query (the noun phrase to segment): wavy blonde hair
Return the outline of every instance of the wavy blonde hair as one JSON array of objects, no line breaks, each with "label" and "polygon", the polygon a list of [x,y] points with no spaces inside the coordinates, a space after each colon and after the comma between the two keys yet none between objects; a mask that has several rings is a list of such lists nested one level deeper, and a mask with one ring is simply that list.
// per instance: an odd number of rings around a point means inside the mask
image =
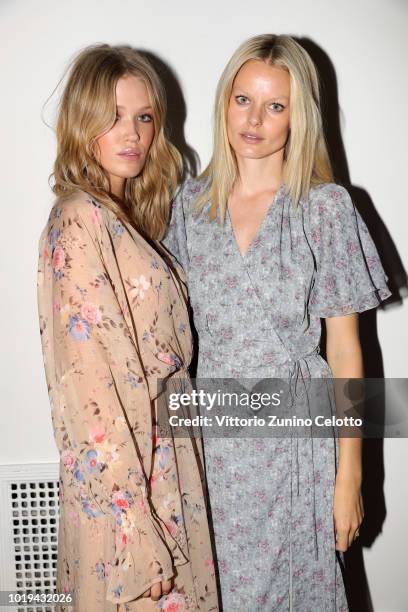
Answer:
[{"label": "wavy blonde hair", "polygon": [[[86,192],[115,213],[120,219],[129,223],[150,239],[161,239],[165,233],[170,213],[170,202],[180,176],[182,164],[179,152],[168,140],[165,133],[166,97],[162,84],[152,66],[142,54],[129,47],[101,44],[87,47],[75,57],[70,67],[68,79],[60,103],[56,127],[57,153],[53,174],[53,191],[59,198],[67,198],[79,190]],[[143,80],[147,88],[153,111],[155,134],[143,169],[137,177],[126,179],[124,199],[120,201],[110,194],[109,179],[107,173],[97,162],[94,154],[97,137],[107,132],[114,125],[116,114],[116,85],[118,80],[125,75],[133,75]]]},{"label": "wavy blonde hair", "polygon": [[207,186],[197,200],[195,205],[197,212],[201,212],[210,199],[209,220],[215,219],[219,209],[221,222],[224,220],[227,201],[238,175],[238,170],[235,155],[229,143],[227,131],[227,113],[234,81],[240,69],[248,60],[259,60],[288,71],[290,76],[290,130],[284,153],[285,164],[284,171],[285,186],[294,203],[298,203],[300,198],[307,195],[312,185],[332,181],[333,177],[323,131],[320,107],[319,84],[316,67],[308,54],[291,36],[266,34],[256,36],[244,42],[237,50],[229,61],[220,78],[216,92],[214,126],[214,149],[211,161],[198,179],[206,179]]}]

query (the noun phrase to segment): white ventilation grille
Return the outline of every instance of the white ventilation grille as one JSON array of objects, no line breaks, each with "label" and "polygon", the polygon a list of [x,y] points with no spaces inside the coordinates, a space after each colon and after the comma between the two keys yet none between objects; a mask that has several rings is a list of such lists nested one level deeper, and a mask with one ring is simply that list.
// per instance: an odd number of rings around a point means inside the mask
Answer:
[{"label": "white ventilation grille", "polygon": [[[55,592],[58,527],[58,464],[25,464],[0,466],[0,536],[1,540],[0,555],[0,591],[15,591],[22,595],[51,593]],[[26,612],[53,612],[54,608],[51,604],[21,604],[17,607],[1,607],[5,610],[19,610]]]}]

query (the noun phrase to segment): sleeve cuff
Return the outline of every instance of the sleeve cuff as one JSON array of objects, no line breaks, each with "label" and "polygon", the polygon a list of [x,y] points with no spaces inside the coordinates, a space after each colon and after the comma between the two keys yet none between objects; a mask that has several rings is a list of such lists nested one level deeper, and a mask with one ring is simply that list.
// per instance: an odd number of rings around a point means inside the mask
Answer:
[{"label": "sleeve cuff", "polygon": [[175,540],[166,535],[156,520],[151,514],[141,515],[137,513],[128,513],[125,523],[118,528],[116,536],[116,549],[115,564],[111,569],[107,587],[106,600],[116,604],[129,602],[138,598],[155,583],[168,580],[174,575],[174,567],[187,563],[188,559]]},{"label": "sleeve cuff", "polygon": [[338,303],[334,303],[317,308],[313,311],[321,318],[327,318],[337,316],[343,316],[354,313],[360,313],[378,307],[382,301],[391,296],[391,291],[385,286],[377,290],[360,296],[348,302],[340,304]]}]

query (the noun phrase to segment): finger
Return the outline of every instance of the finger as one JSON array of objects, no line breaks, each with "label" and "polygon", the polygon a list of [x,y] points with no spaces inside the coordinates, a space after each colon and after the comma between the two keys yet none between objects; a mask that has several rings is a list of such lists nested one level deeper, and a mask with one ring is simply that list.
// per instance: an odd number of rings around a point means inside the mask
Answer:
[{"label": "finger", "polygon": [[153,585],[152,586],[150,590],[151,592],[151,599],[154,601],[158,601],[161,597],[161,583],[157,583]]},{"label": "finger", "polygon": [[150,589],[149,589],[143,593],[142,597],[145,598],[150,597]]},{"label": "finger", "polygon": [[337,532],[336,543],[336,550],[343,552],[347,551],[349,538],[348,539],[349,532],[347,531],[339,531]]},{"label": "finger", "polygon": [[167,580],[169,581],[163,581],[161,591],[162,589],[162,594],[166,594],[166,595],[170,592],[172,588],[172,584],[171,580]]}]

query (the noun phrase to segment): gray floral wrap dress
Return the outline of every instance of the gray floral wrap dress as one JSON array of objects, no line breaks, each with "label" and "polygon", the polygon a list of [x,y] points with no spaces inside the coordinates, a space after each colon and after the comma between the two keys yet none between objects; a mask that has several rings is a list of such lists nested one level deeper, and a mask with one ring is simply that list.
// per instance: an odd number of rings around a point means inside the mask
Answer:
[{"label": "gray floral wrap dress", "polygon": [[[319,353],[322,318],[358,312],[373,308],[390,295],[377,252],[366,227],[345,189],[335,184],[325,184],[312,188],[308,197],[295,208],[283,185],[279,190],[255,238],[243,257],[238,250],[227,211],[224,224],[208,221],[209,202],[201,215],[194,214],[194,202],[206,185],[205,181],[187,180],[173,203],[172,219],[165,244],[185,270],[199,343],[197,378],[215,378],[257,379],[277,377],[288,380],[297,392],[307,378],[331,378],[331,370]],[[341,569],[342,557],[336,553],[333,523],[333,494],[338,455],[336,435],[327,438],[309,437],[253,438],[204,438],[204,452],[224,611],[259,611],[342,612],[348,610]]]},{"label": "gray floral wrap dress", "polygon": [[[150,611],[175,612],[218,609],[213,563],[202,482],[202,450],[196,440],[161,438],[155,425],[159,378],[185,377],[192,353],[192,342],[181,270],[173,271],[162,258],[132,227],[122,224],[113,213],[82,192],[69,199],[55,203],[41,237],[39,247],[38,298],[42,346],[56,442],[60,453],[60,513],[58,549],[57,592],[74,594],[74,605],[66,608],[78,612]],[[156,602],[140,597],[152,584],[174,577],[174,590]]]}]

